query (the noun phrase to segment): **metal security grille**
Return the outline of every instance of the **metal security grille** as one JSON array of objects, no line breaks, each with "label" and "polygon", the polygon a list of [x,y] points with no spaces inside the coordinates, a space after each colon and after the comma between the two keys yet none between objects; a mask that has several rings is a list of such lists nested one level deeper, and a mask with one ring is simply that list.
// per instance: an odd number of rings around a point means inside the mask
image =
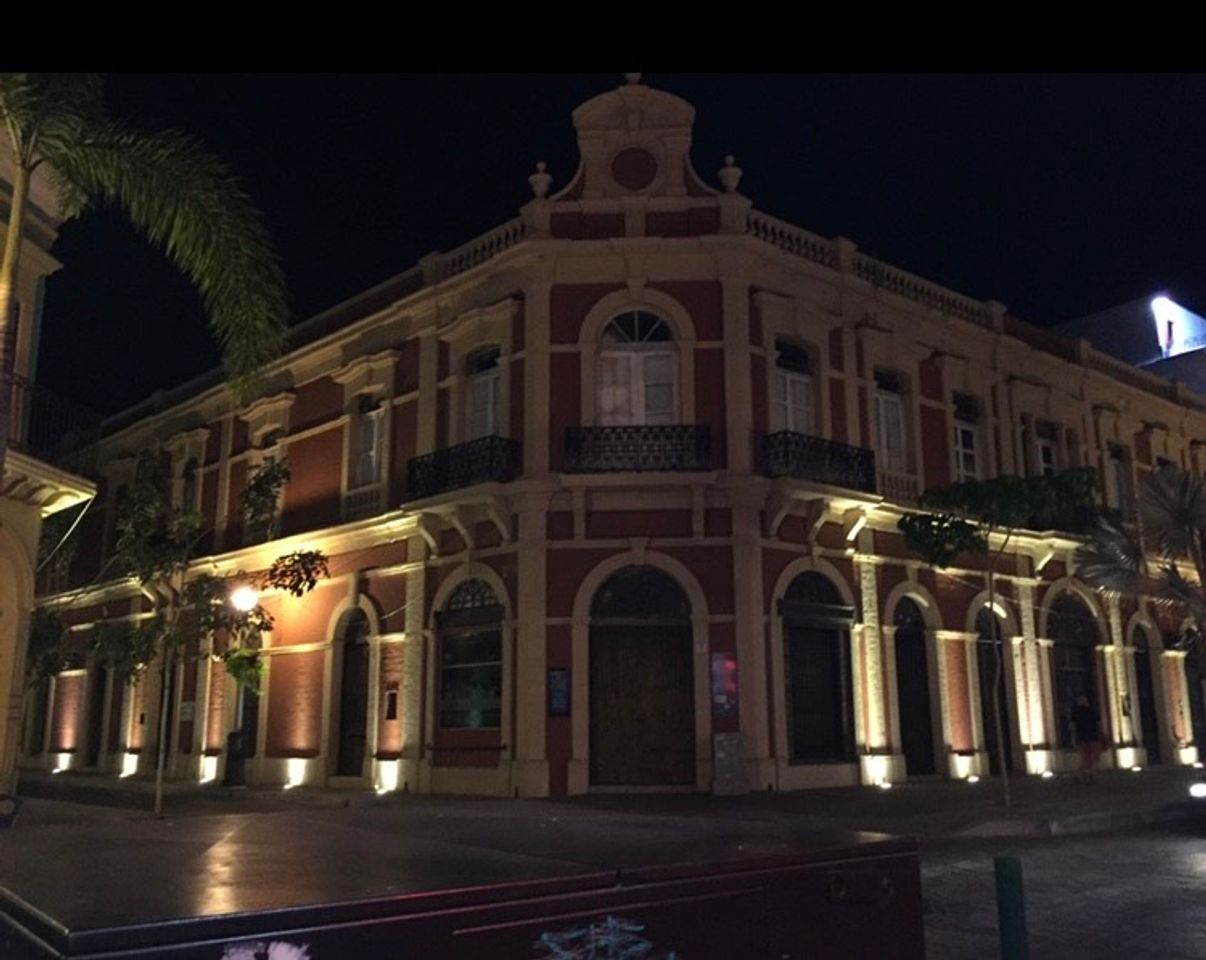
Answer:
[{"label": "metal security grille", "polygon": [[876,491],[874,452],[867,449],[791,431],[782,431],[763,436],[761,445],[764,473],[771,477],[789,476],[867,492]]},{"label": "metal security grille", "polygon": [[418,499],[484,482],[510,482],[520,473],[520,448],[517,441],[505,437],[488,436],[411,459],[408,466],[408,500]]},{"label": "metal security grille", "polygon": [[571,427],[566,430],[564,471],[569,473],[604,472],[699,471],[712,469],[710,429],[705,425],[618,425],[599,427]]}]

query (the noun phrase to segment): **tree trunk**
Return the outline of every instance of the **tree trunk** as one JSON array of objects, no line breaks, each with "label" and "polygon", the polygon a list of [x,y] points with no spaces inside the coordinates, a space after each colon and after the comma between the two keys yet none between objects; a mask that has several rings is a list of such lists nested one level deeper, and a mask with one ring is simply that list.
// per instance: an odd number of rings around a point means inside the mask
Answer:
[{"label": "tree trunk", "polygon": [[1008,769],[1005,739],[1008,731],[1004,729],[1001,720],[1000,690],[1003,676],[1003,661],[1002,638],[997,619],[995,584],[995,560],[987,550],[985,557],[987,566],[989,614],[992,626],[991,637],[994,653],[994,674],[992,688],[992,720],[996,734],[996,745],[1002,792],[1003,804],[1007,812],[1011,806],[1011,796],[1010,773]]},{"label": "tree trunk", "polygon": [[174,672],[172,668],[173,651],[169,654],[169,644],[164,643],[161,653],[161,686],[159,700],[159,732],[157,745],[156,772],[154,798],[154,815],[158,817],[162,816],[163,785],[167,746],[169,719],[168,705],[171,699],[169,695],[169,685],[174,679]]},{"label": "tree trunk", "polygon": [[14,176],[12,199],[3,255],[0,259],[0,475],[2,477],[12,422],[13,398],[12,380],[15,363],[16,306],[17,302],[15,291],[30,178],[30,171],[18,162]]}]

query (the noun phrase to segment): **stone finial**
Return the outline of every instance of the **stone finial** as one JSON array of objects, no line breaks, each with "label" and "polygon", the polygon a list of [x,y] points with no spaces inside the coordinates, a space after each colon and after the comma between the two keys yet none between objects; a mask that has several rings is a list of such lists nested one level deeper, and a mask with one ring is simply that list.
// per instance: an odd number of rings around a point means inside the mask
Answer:
[{"label": "stone finial", "polygon": [[528,180],[534,195],[538,199],[544,199],[547,195],[552,182],[552,176],[546,172],[547,164],[543,161],[536,163],[536,172],[529,176]]},{"label": "stone finial", "polygon": [[724,159],[724,165],[718,173],[718,177],[726,192],[735,194],[743,174],[742,168],[735,166],[735,159],[733,155],[727,155]]},{"label": "stone finial", "polygon": [[638,72],[624,73],[625,82],[629,85],[638,85],[642,79],[642,74]]}]

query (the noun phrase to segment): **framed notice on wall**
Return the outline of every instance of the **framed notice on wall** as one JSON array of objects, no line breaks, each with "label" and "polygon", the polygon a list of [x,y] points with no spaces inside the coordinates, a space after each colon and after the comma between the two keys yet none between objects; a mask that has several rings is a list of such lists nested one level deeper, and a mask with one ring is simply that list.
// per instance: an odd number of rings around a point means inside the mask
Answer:
[{"label": "framed notice on wall", "polygon": [[564,668],[556,668],[548,670],[548,717],[568,717],[570,713],[570,699],[569,670]]},{"label": "framed notice on wall", "polygon": [[733,652],[718,652],[711,655],[711,689],[712,711],[714,718],[723,718],[736,717],[738,710],[737,660]]}]

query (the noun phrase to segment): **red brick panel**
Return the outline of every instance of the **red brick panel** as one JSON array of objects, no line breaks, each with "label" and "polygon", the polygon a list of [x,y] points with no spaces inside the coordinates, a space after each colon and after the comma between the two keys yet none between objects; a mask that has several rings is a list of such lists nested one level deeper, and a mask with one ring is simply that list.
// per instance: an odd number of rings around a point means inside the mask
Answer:
[{"label": "red brick panel", "polygon": [[925,488],[933,488],[947,485],[951,480],[950,475],[948,449],[949,440],[945,412],[941,409],[922,404],[920,410],[924,484]]},{"label": "red brick panel", "polygon": [[[554,353],[550,358],[550,395],[548,399],[549,413],[549,455],[550,469],[554,472],[560,471],[564,458],[564,440],[567,427],[583,425],[581,413],[580,358],[576,353]],[[543,402],[536,398],[532,398],[532,402]]]},{"label": "red brick panel", "polygon": [[418,339],[410,339],[399,345],[397,349],[400,355],[395,366],[395,392],[398,396],[417,390],[419,386],[419,362],[420,348]]},{"label": "red brick panel", "polygon": [[227,520],[226,543],[227,547],[238,546],[242,541],[244,519],[239,503],[239,499],[246,486],[248,469],[246,459],[230,463],[229,472],[229,504]]},{"label": "red brick panel", "polygon": [[690,510],[633,510],[591,511],[586,514],[586,534],[588,538],[608,538],[642,536],[651,537],[689,537],[692,533],[692,516]]},{"label": "red brick panel", "polygon": [[400,404],[393,410],[389,495],[391,504],[401,503],[406,497],[405,489],[409,461],[416,454],[417,413],[417,400],[410,400]]},{"label": "red brick panel", "polygon": [[602,239],[625,236],[625,214],[589,214],[565,211],[551,214],[550,231],[553,237],[577,239]]},{"label": "red brick panel", "polygon": [[1146,430],[1142,430],[1135,433],[1134,438],[1134,457],[1137,463],[1150,466],[1152,463],[1151,434]]},{"label": "red brick panel", "polygon": [[841,328],[836,328],[830,331],[829,338],[830,366],[837,371],[844,371],[844,355],[843,332]]},{"label": "red brick panel", "polygon": [[[198,663],[189,650],[183,665],[182,690],[180,701],[181,708],[186,703],[192,704],[195,711],[197,707],[196,701],[197,675]],[[191,753],[194,730],[196,719],[188,720],[182,719],[178,725],[177,738],[177,748],[180,753],[187,754]]]},{"label": "red brick panel", "polygon": [[288,444],[288,450],[291,478],[284,490],[284,503],[281,532],[285,535],[336,525],[341,521],[341,491],[343,452],[343,429],[329,429]]},{"label": "red brick panel", "polygon": [[840,442],[847,443],[851,442],[848,435],[845,385],[843,380],[832,376],[829,381],[831,420],[831,439]]},{"label": "red brick panel", "polygon": [[[400,756],[402,745],[402,727],[401,720],[404,708],[401,699],[401,689],[404,666],[405,651],[403,645],[398,643],[387,643],[380,646],[380,655],[378,748],[377,755],[379,759],[392,759]],[[386,710],[388,695],[391,689],[396,692],[398,698],[396,715],[393,720],[387,719]]]},{"label": "red brick panel", "polygon": [[511,365],[510,400],[510,437],[518,442],[521,452],[523,448],[524,435],[524,421],[525,405],[524,401],[525,375],[524,361],[520,359],[515,361]]},{"label": "red brick panel", "polygon": [[964,642],[952,641],[945,644],[947,690],[951,737],[951,748],[956,751],[971,751],[974,747],[972,728],[968,671],[967,670],[967,651]]},{"label": "red brick panel", "polygon": [[150,719],[147,715],[146,690],[148,675],[148,671],[144,670],[139,672],[131,688],[131,703],[130,722],[127,749],[131,751],[140,751],[147,741],[146,732],[148,723]]},{"label": "red brick panel", "polygon": [[266,755],[271,757],[316,756],[320,749],[322,706],[324,683],[324,651],[318,651],[272,656],[270,667]]},{"label": "red brick panel", "polygon": [[724,361],[723,351],[717,350],[695,350],[695,422],[710,426],[712,453],[712,466],[723,470],[727,464],[727,430]]},{"label": "red brick panel", "polygon": [[290,409],[290,427],[292,431],[298,432],[338,417],[343,413],[344,397],[344,387],[329,377],[324,377],[305,384],[297,388],[293,405]]},{"label": "red brick panel", "polygon": [[[564,796],[568,791],[568,763],[572,756],[572,732],[571,717],[549,717],[546,722],[546,755],[549,763],[550,793],[554,796]],[[572,633],[569,624],[548,625],[546,637],[547,668],[572,670]],[[582,707],[573,703],[571,694],[570,713]],[[569,679],[571,692],[573,687],[572,672]],[[542,690],[541,695],[547,698],[547,690]]]},{"label": "red brick panel", "polygon": [[942,372],[938,362],[933,358],[925,358],[920,365],[919,387],[921,395],[929,399],[940,401],[944,401]]},{"label": "red brick panel", "polygon": [[618,284],[576,284],[554,286],[550,292],[550,343],[575,344],[579,342],[582,322],[593,306],[604,296],[623,287]]},{"label": "red brick panel", "polygon": [[55,753],[74,752],[78,747],[82,733],[83,709],[86,676],[81,673],[56,678],[50,744],[50,751]]},{"label": "red brick panel", "polygon": [[227,686],[227,675],[224,663],[215,662],[212,666],[206,727],[204,749],[206,753],[220,752],[226,746],[223,725]]},{"label": "red brick panel", "polygon": [[648,286],[669,295],[683,306],[690,316],[695,329],[695,339],[700,340],[723,340],[723,321],[722,288],[718,281],[681,281],[652,283]]}]

